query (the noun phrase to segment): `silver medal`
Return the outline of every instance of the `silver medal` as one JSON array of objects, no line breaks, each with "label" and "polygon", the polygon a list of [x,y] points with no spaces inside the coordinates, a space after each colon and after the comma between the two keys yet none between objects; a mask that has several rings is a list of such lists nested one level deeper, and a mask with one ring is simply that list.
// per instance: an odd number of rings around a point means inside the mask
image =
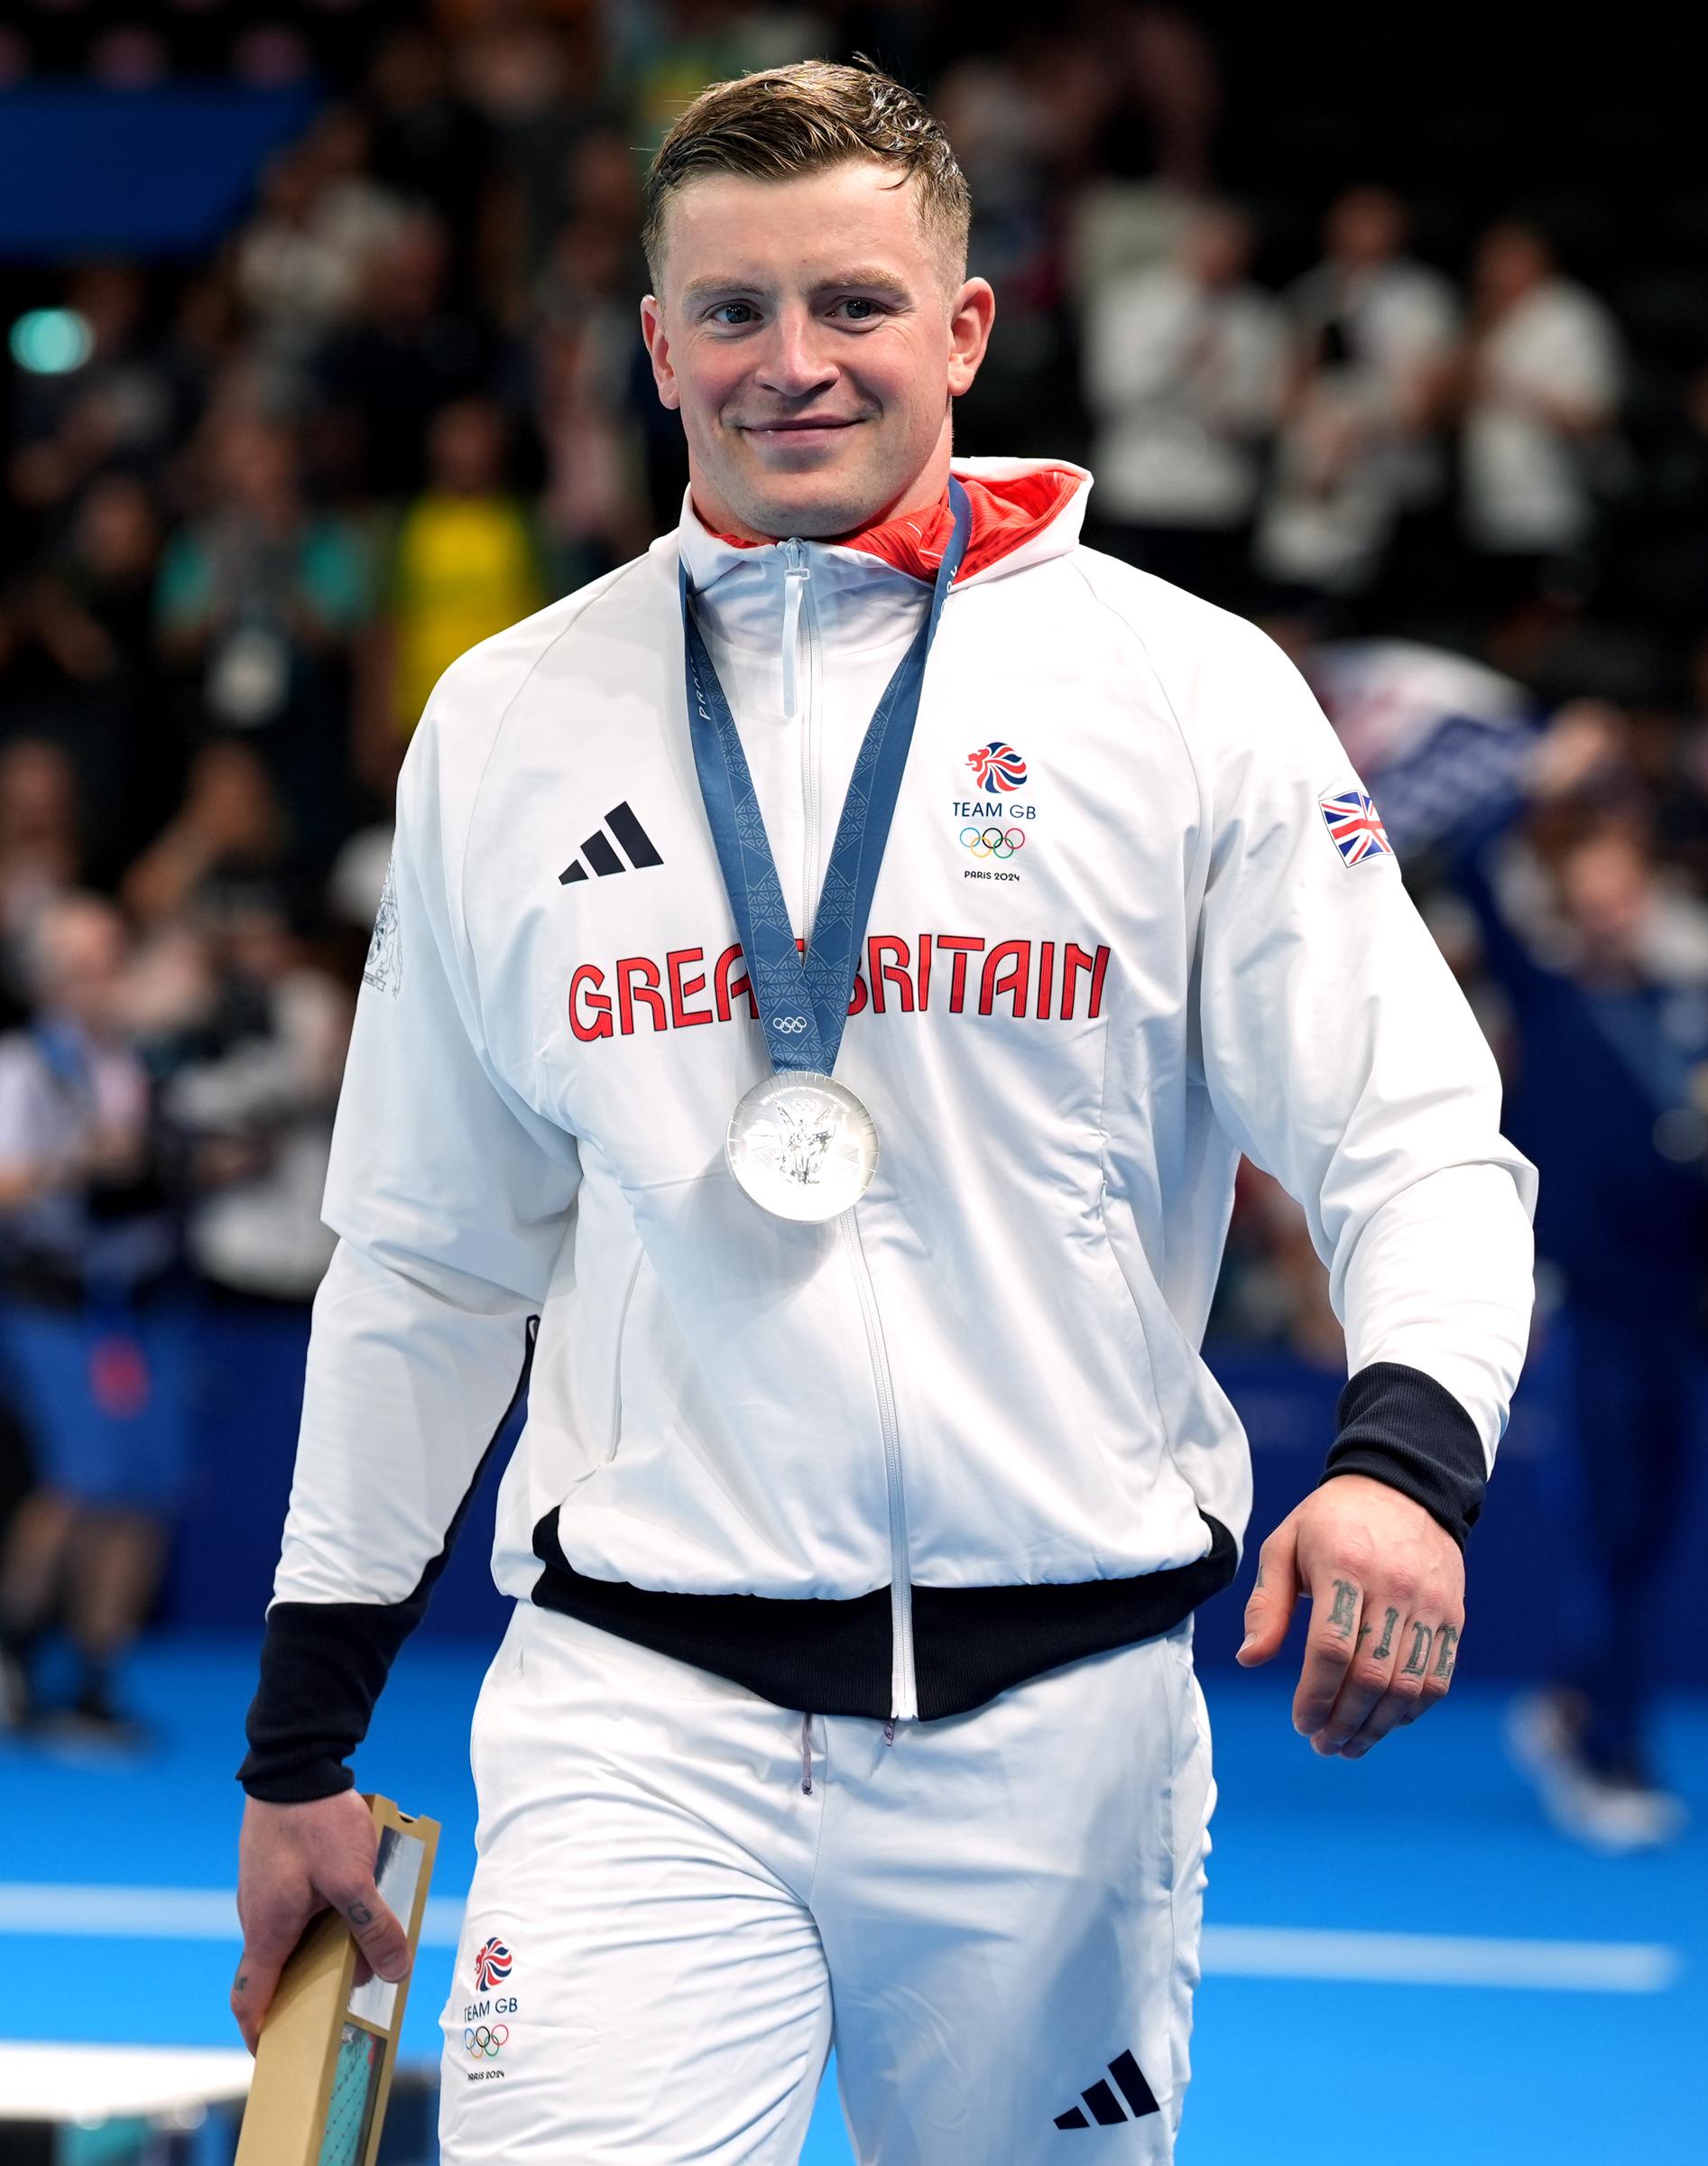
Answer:
[{"label": "silver medal", "polygon": [[737,1182],[756,1203],[773,1214],[794,1221],[820,1222],[837,1216],[860,1199],[872,1180],[880,1152],[872,1116],[854,1094],[828,1076],[808,1070],[787,1070],[771,1075],[744,1094],[734,1112],[726,1137],[726,1159]]}]

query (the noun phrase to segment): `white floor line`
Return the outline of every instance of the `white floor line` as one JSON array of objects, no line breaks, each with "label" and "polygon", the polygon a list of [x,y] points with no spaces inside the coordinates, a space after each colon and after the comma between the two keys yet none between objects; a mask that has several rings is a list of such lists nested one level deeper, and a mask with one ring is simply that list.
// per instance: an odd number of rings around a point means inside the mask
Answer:
[{"label": "white floor line", "polygon": [[1676,1982],[1684,1967],[1683,1951],[1664,1944],[1529,1939],[1353,1930],[1206,1925],[1202,1938],[1205,1974],[1232,1976],[1472,1986],[1593,1993],[1649,1994],[1665,1991]]},{"label": "white floor line", "polygon": [[[1560,1940],[1210,1924],[1203,1934],[1204,1969],[1210,1976],[1454,1986],[1591,1993],[1651,1994],[1665,1991],[1677,1981],[1685,1963],[1682,1950],[1666,1944]],[[0,1935],[43,1935],[122,1939],[238,1942],[234,1897],[228,1890],[0,1882]],[[461,1898],[445,1896],[429,1900],[421,1943],[431,1949],[455,1948],[462,1912]]]}]

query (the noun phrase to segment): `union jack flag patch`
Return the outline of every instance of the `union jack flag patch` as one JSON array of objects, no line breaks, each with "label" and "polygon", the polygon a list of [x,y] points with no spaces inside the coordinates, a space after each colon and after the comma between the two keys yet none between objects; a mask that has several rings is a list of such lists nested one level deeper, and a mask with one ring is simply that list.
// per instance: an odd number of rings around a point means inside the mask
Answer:
[{"label": "union jack flag patch", "polygon": [[1369,793],[1361,790],[1351,790],[1319,799],[1319,807],[1330,837],[1346,865],[1355,865],[1372,856],[1394,854],[1384,827]]}]

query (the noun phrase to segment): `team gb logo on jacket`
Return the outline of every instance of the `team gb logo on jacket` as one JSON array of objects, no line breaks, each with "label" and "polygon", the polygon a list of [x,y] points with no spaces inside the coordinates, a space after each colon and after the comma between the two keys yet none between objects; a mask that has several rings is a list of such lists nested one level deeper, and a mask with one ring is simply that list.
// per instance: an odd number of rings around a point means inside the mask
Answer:
[{"label": "team gb logo on jacket", "polygon": [[1023,755],[1012,744],[1001,739],[989,742],[966,754],[965,765],[972,773],[978,795],[954,801],[958,845],[973,862],[964,865],[965,878],[1014,883],[1021,877],[1011,863],[1034,838],[1035,804],[1018,801],[1014,794],[1026,786],[1029,767]]},{"label": "team gb logo on jacket", "polygon": [[1026,763],[1019,752],[1004,742],[991,743],[969,754],[966,764],[973,772],[979,791],[1015,791],[1024,785],[1027,775]]}]

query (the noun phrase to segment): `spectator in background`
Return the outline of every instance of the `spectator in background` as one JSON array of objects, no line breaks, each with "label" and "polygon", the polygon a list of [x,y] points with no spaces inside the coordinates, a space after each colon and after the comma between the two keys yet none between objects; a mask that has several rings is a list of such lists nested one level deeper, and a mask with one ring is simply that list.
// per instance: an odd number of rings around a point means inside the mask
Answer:
[{"label": "spectator in background", "polygon": [[149,1078],[125,1036],[126,929],[109,903],[73,893],[44,910],[32,940],[36,1020],[0,1041],[0,1353],[37,1455],[40,1482],[12,1518],[0,1563],[0,1715],[16,1724],[36,1714],[32,1660],[42,1633],[61,1606],[81,1666],[69,1717],[85,1728],[118,1739],[130,1731],[115,1696],[115,1668],[143,1622],[155,1589],[164,1535],[185,1476],[186,1409],[183,1322],[170,1295],[175,1236],[153,1162]]},{"label": "spectator in background", "polygon": [[1064,366],[1067,358],[1065,265],[1052,188],[1053,172],[1063,148],[1058,113],[1048,95],[1048,85],[1025,68],[1019,53],[958,60],[943,76],[933,102],[970,183],[974,208],[969,240],[969,270],[995,283],[1003,299],[976,382],[957,403],[956,426],[965,437],[1029,449],[1035,444],[1040,405],[1057,407],[1073,394]]},{"label": "spectator in background", "polygon": [[1491,227],[1479,245],[1474,266],[1473,319],[1463,362],[1462,491],[1465,533],[1479,560],[1479,584],[1500,616],[1542,598],[1581,599],[1588,584],[1584,558],[1594,538],[1598,482],[1618,453],[1613,433],[1622,376],[1620,340],[1610,313],[1586,290],[1560,276],[1548,244],[1533,227],[1510,221]]},{"label": "spectator in background", "polygon": [[[557,237],[549,264],[535,292],[531,360],[535,412],[546,463],[540,513],[554,589],[567,592],[644,549],[652,532],[640,512],[651,416],[662,414],[649,378],[637,386],[637,366],[645,358],[633,336],[634,296],[647,289],[648,274],[637,245],[640,219],[632,154],[618,133],[602,129],[585,137],[573,159],[575,212]],[[669,470],[670,515],[674,517],[687,477],[679,460],[680,430],[660,440]]]},{"label": "spectator in background", "polygon": [[82,816],[78,782],[70,762],[60,746],[39,739],[18,738],[0,751],[0,1019],[8,1026],[29,1006],[28,943],[45,908],[77,884],[83,873]]},{"label": "spectator in background", "polygon": [[276,153],[263,178],[260,210],[236,244],[234,266],[235,288],[253,321],[261,373],[270,403],[294,412],[305,400],[312,362],[327,335],[355,310],[373,256],[397,234],[406,217],[404,203],[363,174],[366,123],[351,108],[332,108],[308,136]]},{"label": "spectator in background", "polygon": [[450,237],[443,223],[427,209],[417,208],[371,257],[358,313],[327,340],[317,366],[318,395],[324,411],[321,433],[337,447],[330,456],[361,491],[380,501],[401,501],[424,486],[424,443],[432,414],[455,399],[492,393],[500,378],[503,344],[492,321],[455,299],[449,289]]},{"label": "spectator in background", "polygon": [[1252,236],[1245,218],[1229,206],[1205,203],[1190,213],[1170,264],[1115,275],[1093,295],[1085,329],[1085,399],[1097,425],[1092,453],[1103,546],[1159,576],[1225,606],[1235,606],[1244,593],[1251,520],[1259,491],[1265,439],[1273,417],[1280,353],[1279,327],[1273,302],[1247,279]]},{"label": "spectator in background", "polygon": [[335,979],[314,965],[282,910],[258,898],[238,902],[217,930],[213,1001],[197,1001],[180,1019],[181,1046],[164,1089],[163,1115],[188,1149],[191,1199],[187,1229],[188,1254],[205,1282],[226,1296],[298,1308],[305,1314],[336,1245],[320,1218],[337,1098],[349,1030],[352,1003]]},{"label": "spectator in background", "polygon": [[466,291],[472,281],[477,222],[491,157],[487,133],[451,86],[444,45],[424,28],[409,24],[394,30],[381,45],[368,79],[372,171],[380,182],[405,200],[428,203],[439,216],[450,237],[457,285]]},{"label": "spectator in background", "polygon": [[239,412],[212,422],[208,458],[212,501],[204,514],[174,534],[164,555],[157,597],[157,620],[162,653],[195,688],[198,733],[243,733],[263,755],[283,791],[298,850],[313,863],[330,856],[346,826],[346,730],[351,644],[369,609],[369,570],[365,549],[347,522],[312,510],[303,499],[295,437],[282,424]]},{"label": "spectator in background", "polygon": [[1508,1131],[1541,1171],[1537,1250],[1563,1276],[1582,1508],[1557,1579],[1563,1603],[1586,1573],[1590,1614],[1560,1617],[1564,1655],[1555,1687],[1516,1708],[1510,1735],[1558,1825],[1603,1849],[1652,1847],[1678,1833],[1684,1814],[1652,1767],[1648,1717],[1653,1667],[1646,1609],[1684,1519],[1708,1244],[1708,910],[1659,880],[1617,712],[1581,701],[1556,719],[1534,767],[1527,823],[1491,860],[1473,855],[1460,880],[1481,921],[1487,958],[1509,999],[1518,1052],[1506,1101]]},{"label": "spectator in background", "polygon": [[570,162],[582,134],[604,119],[597,14],[620,11],[566,9],[558,22],[547,20],[543,11],[491,7],[462,44],[457,59],[460,88],[477,116],[491,147],[492,214],[484,239],[510,291],[525,293],[542,269],[555,233],[568,212]]},{"label": "spectator in background", "polygon": [[205,747],[190,764],[182,807],[131,867],[121,886],[122,899],[136,922],[147,930],[217,915],[233,894],[280,897],[287,884],[291,843],[287,818],[268,769],[249,745],[227,740]]},{"label": "spectator in background", "polygon": [[509,486],[507,430],[503,412],[488,400],[467,399],[445,407],[434,417],[428,435],[428,488],[402,510],[391,540],[382,577],[383,609],[373,640],[377,724],[358,759],[376,790],[389,791],[407,742],[438,680],[453,661],[479,641],[531,614],[549,599],[531,514]]},{"label": "spectator in background", "polygon": [[1397,523],[1405,514],[1424,512],[1445,485],[1435,430],[1446,390],[1457,328],[1457,306],[1447,281],[1405,255],[1408,220],[1399,201],[1385,189],[1360,186],[1336,199],[1325,220],[1325,260],[1284,296],[1292,338],[1273,477],[1258,527],[1259,569],[1285,590],[1346,601],[1373,587]]},{"label": "spectator in background", "polygon": [[150,796],[172,778],[162,773],[160,692],[152,639],[152,595],[161,542],[148,490],[130,474],[111,471],[93,481],[83,496],[66,542],[0,617],[0,690],[9,721],[62,746],[77,771],[88,819],[86,838],[91,867],[108,877],[125,863],[141,838],[137,822],[148,819]]}]

